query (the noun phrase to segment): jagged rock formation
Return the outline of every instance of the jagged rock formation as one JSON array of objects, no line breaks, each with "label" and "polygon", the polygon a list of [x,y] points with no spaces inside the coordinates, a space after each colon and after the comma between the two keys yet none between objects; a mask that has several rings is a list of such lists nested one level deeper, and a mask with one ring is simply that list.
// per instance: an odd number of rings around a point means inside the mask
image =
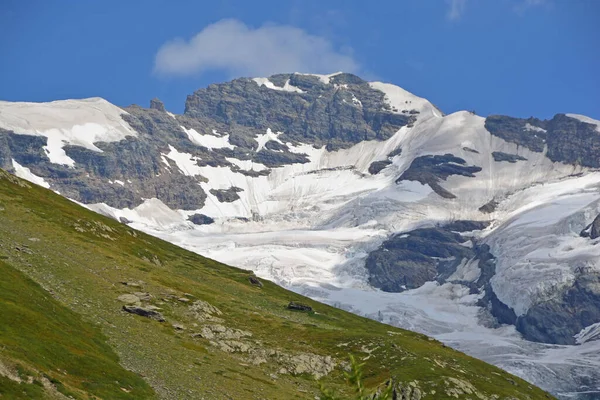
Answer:
[{"label": "jagged rock formation", "polygon": [[[535,360],[528,364],[519,354],[543,358],[541,346],[532,351],[519,335],[509,336],[514,346],[527,348],[513,358],[504,357],[506,347],[496,344],[508,339],[500,324],[512,324],[527,340],[565,344],[581,343],[582,350],[595,346],[587,333],[600,321],[596,284],[600,255],[598,218],[600,193],[600,122],[579,115],[559,114],[549,120],[492,116],[483,118],[466,111],[445,115],[430,103],[393,85],[365,81],[351,74],[326,75],[282,74],[267,78],[239,79],[198,90],[187,98],[184,115],[170,114],[157,98],[146,108],[133,105],[120,109],[99,98],[28,106],[0,102],[0,167],[84,204],[97,211],[222,261],[246,268],[300,292],[392,324],[442,336],[453,345],[538,379],[547,387],[574,388],[595,360],[587,349],[574,361],[570,352],[555,356],[577,366],[567,371],[548,364],[563,381],[545,381]],[[503,339],[484,348],[469,335],[475,329],[491,329],[484,334]],[[362,290],[368,284],[399,295],[391,296]],[[462,319],[454,324],[447,310],[455,306]]]},{"label": "jagged rock formation", "polygon": [[410,166],[396,181],[396,184],[404,180],[418,181],[420,183],[429,185],[436,193],[445,198],[455,198],[456,196],[442,187],[439,183],[441,180],[445,180],[452,175],[459,175],[469,177],[474,177],[477,172],[481,171],[481,168],[476,166],[466,166],[466,161],[451,154],[443,154],[445,155],[422,156],[415,159]]}]

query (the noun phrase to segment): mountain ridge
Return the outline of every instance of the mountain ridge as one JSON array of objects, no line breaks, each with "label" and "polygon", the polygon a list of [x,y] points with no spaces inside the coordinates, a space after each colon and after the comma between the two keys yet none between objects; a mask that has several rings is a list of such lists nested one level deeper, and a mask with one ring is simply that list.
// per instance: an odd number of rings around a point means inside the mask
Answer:
[{"label": "mountain ridge", "polygon": [[[592,382],[584,378],[600,361],[589,354],[597,343],[589,339],[570,354],[567,349],[552,356],[563,362],[545,364],[555,376],[544,376],[536,360],[553,350],[521,339],[558,344],[576,344],[600,322],[597,279],[596,240],[579,236],[600,212],[597,169],[600,158],[599,121],[572,114],[559,114],[548,120],[492,116],[484,118],[465,111],[444,115],[428,101],[389,84],[366,82],[352,74],[321,75],[281,74],[266,78],[242,78],[196,91],[188,97],[184,115],[170,114],[154,99],[150,110],[137,106],[126,107],[123,115],[113,108],[106,129],[136,133],[111,142],[89,141],[52,147],[45,133],[0,131],[0,166],[53,188],[99,212],[204,255],[248,269],[300,293],[396,325],[421,331],[515,372],[556,393],[595,390]],[[460,239],[447,240],[457,233],[443,227],[455,221],[490,223],[487,227],[459,233]],[[492,352],[482,348],[468,334],[475,331],[495,344]],[[503,340],[522,350],[502,360]],[[408,253],[398,246],[413,245],[424,240],[422,248]],[[382,281],[387,285],[373,285],[396,293],[375,292],[370,283]],[[442,299],[462,311],[447,311]],[[0,127],[9,127],[0,108]],[[517,353],[533,354],[525,361]],[[367,297],[376,307],[362,304]],[[428,254],[436,245],[440,253]]]},{"label": "mountain ridge", "polygon": [[[346,354],[358,354],[366,365],[365,384],[372,388],[395,376],[398,391],[412,400],[434,395],[438,398],[511,398],[546,399],[549,395],[504,371],[449,348],[428,337],[381,324],[311,300],[255,277],[252,273],[215,262],[90,211],[46,189],[38,187],[0,170],[0,269],[4,272],[0,302],[3,318],[0,324],[0,394],[9,398],[150,398],[181,399],[212,398],[312,398],[319,393],[317,379],[349,396],[342,384]],[[300,304],[305,310],[292,310],[288,302]],[[29,319],[29,313],[37,317],[37,323]]]}]

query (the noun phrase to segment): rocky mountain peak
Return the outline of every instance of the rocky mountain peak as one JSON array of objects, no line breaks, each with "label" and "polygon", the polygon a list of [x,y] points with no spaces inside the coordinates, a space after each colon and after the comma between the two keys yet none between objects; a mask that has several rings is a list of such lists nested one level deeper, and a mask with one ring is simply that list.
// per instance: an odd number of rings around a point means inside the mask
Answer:
[{"label": "rocky mountain peak", "polygon": [[150,109],[152,109],[157,110],[162,112],[166,112],[166,110],[162,101],[157,98],[153,98],[150,102]]}]

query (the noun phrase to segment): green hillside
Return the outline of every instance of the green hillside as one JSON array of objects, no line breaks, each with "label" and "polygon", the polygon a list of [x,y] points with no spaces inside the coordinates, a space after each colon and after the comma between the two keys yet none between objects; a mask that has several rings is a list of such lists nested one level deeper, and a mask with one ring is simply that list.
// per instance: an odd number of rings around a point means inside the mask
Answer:
[{"label": "green hillside", "polygon": [[[94,213],[48,190],[28,183],[0,170],[0,399],[27,398],[130,399],[158,398],[175,399],[314,399],[319,393],[318,377],[325,386],[344,394],[344,370],[350,353],[365,361],[365,385],[373,388],[392,377],[412,399],[547,399],[551,396],[508,373],[449,348],[425,336],[384,325],[313,301],[265,281],[255,285],[248,280],[252,273],[212,261]],[[312,311],[291,310],[286,307],[291,300],[312,307]],[[131,311],[148,314],[144,317],[124,310]]]}]

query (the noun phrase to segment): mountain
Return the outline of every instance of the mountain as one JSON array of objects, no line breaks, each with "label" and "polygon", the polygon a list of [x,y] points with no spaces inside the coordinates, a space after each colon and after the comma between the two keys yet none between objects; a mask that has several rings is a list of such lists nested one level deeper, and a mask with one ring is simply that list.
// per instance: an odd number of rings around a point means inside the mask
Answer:
[{"label": "mountain", "polygon": [[546,399],[551,397],[528,383],[497,368],[456,351],[431,338],[376,322],[311,300],[244,271],[210,260],[90,211],[46,189],[31,184],[0,170],[0,313],[0,398],[98,399],[196,399],[205,398],[282,399],[314,399],[318,391],[317,379],[344,395],[343,374],[350,353],[366,363],[365,383],[372,388],[395,376],[395,387],[401,399],[444,398],[519,399]]},{"label": "mountain", "polygon": [[98,98],[47,103],[0,103],[0,166],[39,185],[45,186],[102,214],[210,258],[252,271],[300,294],[379,321],[424,333],[471,355],[497,365],[563,398],[594,398],[600,390],[600,274],[600,192],[600,122],[577,114],[559,114],[548,120],[502,116],[481,117],[470,111],[445,115],[430,102],[389,83],[367,82],[352,74],[313,75],[297,73],[250,79],[243,78],[201,89],[188,96],[183,115],[170,114],[156,98],[148,109],[133,105],[122,109]]}]

